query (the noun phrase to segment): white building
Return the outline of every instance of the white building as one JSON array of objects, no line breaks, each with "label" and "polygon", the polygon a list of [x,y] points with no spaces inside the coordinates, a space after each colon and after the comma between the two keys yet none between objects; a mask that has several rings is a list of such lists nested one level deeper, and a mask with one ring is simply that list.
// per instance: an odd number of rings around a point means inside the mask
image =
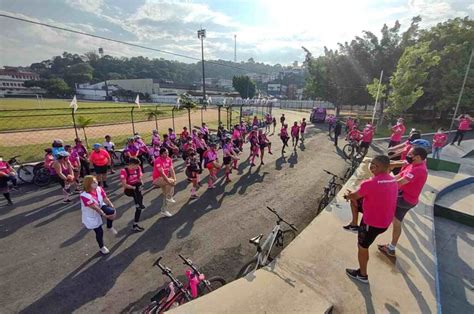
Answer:
[{"label": "white building", "polygon": [[11,67],[5,66],[4,69],[0,69],[0,97],[11,96],[33,96],[39,94],[44,94],[46,91],[38,87],[28,87],[24,86],[25,81],[34,80],[39,80],[40,78],[39,74],[33,72],[27,71],[23,71],[16,67]]}]

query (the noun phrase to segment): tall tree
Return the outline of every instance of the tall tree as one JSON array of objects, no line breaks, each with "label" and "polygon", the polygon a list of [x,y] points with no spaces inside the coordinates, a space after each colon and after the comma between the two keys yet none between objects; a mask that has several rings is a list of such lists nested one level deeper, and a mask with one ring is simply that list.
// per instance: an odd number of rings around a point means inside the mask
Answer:
[{"label": "tall tree", "polygon": [[247,76],[235,76],[234,75],[232,84],[235,90],[239,93],[242,98],[253,98],[255,95],[256,90],[256,86],[254,82]]}]

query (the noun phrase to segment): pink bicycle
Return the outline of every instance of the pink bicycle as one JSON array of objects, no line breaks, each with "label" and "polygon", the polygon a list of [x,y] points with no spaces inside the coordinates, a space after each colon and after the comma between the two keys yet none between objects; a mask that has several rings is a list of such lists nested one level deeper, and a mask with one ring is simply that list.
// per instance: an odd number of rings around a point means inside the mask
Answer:
[{"label": "pink bicycle", "polygon": [[142,313],[162,313],[217,289],[226,284],[226,282],[224,278],[217,276],[206,279],[204,274],[200,272],[190,259],[185,258],[179,254],[179,256],[184,262],[183,264],[188,266],[192,269],[186,269],[185,274],[188,281],[184,284],[182,283],[175,277],[170,269],[159,262],[163,257],[159,257],[153,265],[158,267],[162,270],[162,274],[168,277],[171,280],[151,298],[151,302]]}]

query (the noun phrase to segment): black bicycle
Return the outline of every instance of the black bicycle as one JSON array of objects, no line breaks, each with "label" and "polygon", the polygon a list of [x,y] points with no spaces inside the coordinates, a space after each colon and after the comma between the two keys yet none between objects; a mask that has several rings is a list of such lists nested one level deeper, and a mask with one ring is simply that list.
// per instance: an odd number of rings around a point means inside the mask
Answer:
[{"label": "black bicycle", "polygon": [[332,176],[328,183],[329,184],[324,187],[324,193],[321,199],[320,200],[318,207],[318,214],[327,206],[332,199],[337,193],[340,188],[342,188],[342,184],[336,183],[336,180],[340,180],[343,183],[344,179],[333,173],[329,171],[324,169],[325,170],[323,171]]},{"label": "black bicycle", "polygon": [[351,158],[351,164],[347,170],[346,171],[343,177],[343,181],[346,182],[355,172],[359,166],[361,162],[361,159],[357,158],[353,158],[352,160]]},{"label": "black bicycle", "polygon": [[27,183],[33,183],[36,173],[43,167],[44,163],[39,163],[35,165],[21,163],[18,158],[22,156],[21,155],[17,155],[12,157],[8,160],[8,164],[12,166],[12,167],[17,166],[16,172],[18,177],[22,182]]},{"label": "black bicycle", "polygon": [[360,145],[358,141],[350,141],[350,142],[346,144],[343,148],[343,153],[346,159],[350,159],[350,160],[354,159],[358,159],[359,160],[364,158],[368,151],[368,149],[364,147],[360,147]]}]

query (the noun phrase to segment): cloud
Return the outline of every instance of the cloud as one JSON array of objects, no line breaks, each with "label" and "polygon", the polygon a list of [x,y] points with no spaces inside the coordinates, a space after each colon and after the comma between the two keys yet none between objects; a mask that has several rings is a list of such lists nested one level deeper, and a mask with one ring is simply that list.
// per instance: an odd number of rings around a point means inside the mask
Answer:
[{"label": "cloud", "polygon": [[80,10],[85,12],[94,13],[101,13],[104,2],[103,0],[66,0],[66,2],[71,8]]}]

